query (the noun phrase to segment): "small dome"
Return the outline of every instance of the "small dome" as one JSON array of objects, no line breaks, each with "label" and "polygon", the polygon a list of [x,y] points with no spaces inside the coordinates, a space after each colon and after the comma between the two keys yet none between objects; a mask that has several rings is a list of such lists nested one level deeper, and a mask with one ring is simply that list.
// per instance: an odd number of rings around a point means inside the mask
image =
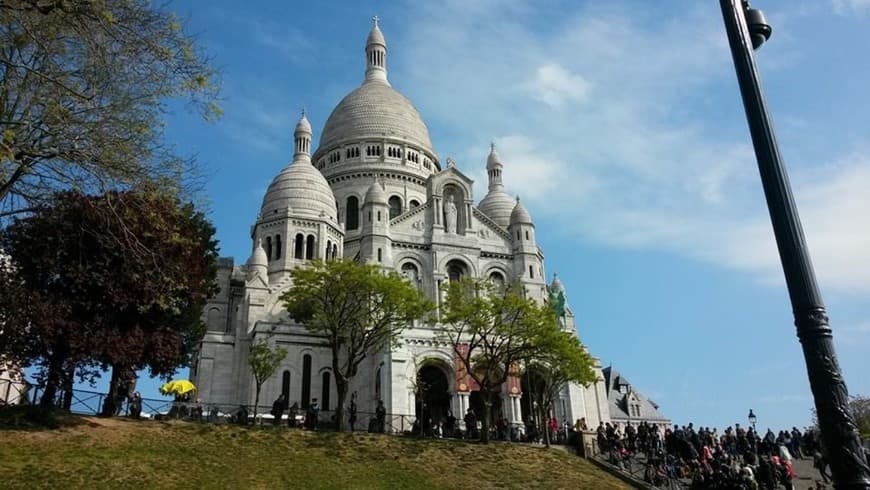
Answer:
[{"label": "small dome", "polygon": [[312,129],[310,123],[307,118],[305,113],[303,110],[301,118],[297,124],[295,128],[295,133],[306,133],[310,135],[312,134]]},{"label": "small dome", "polygon": [[261,220],[281,210],[288,209],[294,214],[305,215],[314,218],[325,216],[332,220],[337,222],[337,210],[334,195],[325,178],[307,159],[307,154],[305,159],[299,159],[282,170],[271,183],[264,198],[260,213]]},{"label": "small dome", "polygon": [[257,266],[268,267],[268,258],[264,249],[262,245],[262,239],[258,239],[258,243],[248,261],[249,267],[255,267]]},{"label": "small dome", "polygon": [[489,155],[487,159],[487,163],[486,168],[491,169],[496,166],[501,166],[502,163],[498,154],[495,149],[495,145],[493,142],[491,145],[491,150]]},{"label": "small dome", "polygon": [[532,218],[529,213],[520,201],[518,196],[516,203],[510,216],[510,225],[521,224],[533,224]]},{"label": "small dome", "polygon": [[365,198],[364,203],[377,204],[382,204],[386,205],[388,202],[388,197],[382,185],[378,181],[374,181],[369,188],[366,194]]},{"label": "small dome", "polygon": [[503,190],[492,190],[479,202],[478,209],[494,221],[499,225],[505,228],[509,227],[511,215],[516,203],[515,199]]}]

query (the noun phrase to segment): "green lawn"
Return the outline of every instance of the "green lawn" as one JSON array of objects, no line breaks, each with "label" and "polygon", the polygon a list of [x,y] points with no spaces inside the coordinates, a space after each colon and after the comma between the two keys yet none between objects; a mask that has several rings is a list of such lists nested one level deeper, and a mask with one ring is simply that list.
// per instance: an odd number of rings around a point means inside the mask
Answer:
[{"label": "green lawn", "polygon": [[596,489],[627,488],[624,484],[581,459],[559,450],[500,443],[484,446],[456,441],[428,440],[369,434],[316,433],[282,428],[244,428],[235,426],[85,418],[56,430],[0,430],[0,486],[7,488],[362,488],[461,488],[465,490],[488,488],[580,488]]}]

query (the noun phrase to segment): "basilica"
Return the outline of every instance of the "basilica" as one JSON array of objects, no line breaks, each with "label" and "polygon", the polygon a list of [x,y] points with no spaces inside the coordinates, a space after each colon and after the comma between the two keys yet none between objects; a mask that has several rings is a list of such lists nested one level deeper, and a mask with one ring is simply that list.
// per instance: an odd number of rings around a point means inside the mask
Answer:
[{"label": "basilica", "polygon": [[[561,280],[546,281],[543,252],[537,243],[535,222],[523,203],[505,190],[502,178],[511,166],[503,162],[493,145],[485,161],[489,192],[475,205],[472,180],[449,158],[442,162],[435,151],[426,125],[411,101],[392,87],[387,76],[387,43],[376,21],[365,43],[365,80],[338,103],[320,133],[319,146],[312,151],[313,131],[304,113],[295,128],[294,159],[271,181],[251,230],[252,252],[245,265],[228,258],[220,259],[219,293],[209,301],[202,316],[208,326],[191,371],[201,399],[207,403],[233,407],[254,402],[254,386],[246,358],[250,344],[262,338],[285,347],[289,353],[275,375],[263,387],[260,403],[269,403],[280,395],[304,408],[316,398],[322,411],[334,411],[336,396],[331,376],[331,352],[320,340],[290,318],[278,298],[291,286],[291,271],[316,259],[351,258],[402,274],[438,305],[442,284],[466,276],[488,279],[498,283],[519,281],[531,296],[544,302],[552,292],[565,293]],[[380,400],[386,405],[391,430],[406,430],[425,406],[436,418],[450,411],[460,420],[469,408],[481,409],[479,397],[470,381],[458,366],[452,346],[441,340],[437,326],[417,322],[404,330],[399,346],[365,359],[349,390],[355,393],[360,414],[373,412]],[[590,428],[611,420],[606,383],[600,367],[596,367],[600,381],[585,387],[574,384],[566,386],[552,416],[563,422],[584,418]],[[495,414],[516,425],[532,420],[532,373],[519,373],[505,382]],[[576,333],[573,312],[567,307],[563,327]],[[428,388],[424,393],[416,388],[423,379]]]}]

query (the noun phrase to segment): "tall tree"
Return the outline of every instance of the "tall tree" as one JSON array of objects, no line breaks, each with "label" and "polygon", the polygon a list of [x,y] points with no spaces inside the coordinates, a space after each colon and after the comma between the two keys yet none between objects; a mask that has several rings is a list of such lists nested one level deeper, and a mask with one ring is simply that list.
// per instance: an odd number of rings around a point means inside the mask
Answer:
[{"label": "tall tree", "polygon": [[273,376],[277,369],[286,357],[288,352],[285,348],[279,346],[271,347],[267,339],[261,339],[251,344],[249,350],[248,359],[248,363],[251,369],[255,384],[255,399],[253,416],[256,421],[256,419],[261,389],[264,383]]},{"label": "tall tree", "polygon": [[97,363],[113,370],[109,399],[114,401],[122,373],[148,367],[153,375],[170,376],[178,366],[187,364],[203,327],[200,317],[202,308],[215,287],[217,248],[212,225],[193,206],[154,188],[147,187],[132,191],[90,196],[75,192],[62,193],[27,217],[16,221],[0,233],[0,247],[9,253],[25,289],[56,309],[53,314],[32,325],[40,347],[38,354],[46,371],[46,388],[42,403],[51,404],[63,373],[70,371],[70,365]]},{"label": "tall tree", "polygon": [[46,201],[55,191],[72,188],[98,193],[151,180],[162,180],[165,185],[178,185],[191,169],[191,162],[178,158],[162,139],[162,121],[169,99],[185,98],[206,118],[218,115],[216,73],[175,16],[161,5],[145,0],[0,0],[0,216],[25,212]]},{"label": "tall tree", "polygon": [[[526,362],[526,369],[537,374],[532,379],[538,380],[534,391],[537,397],[541,420],[545,420],[554,408],[555,402],[559,400],[567,384],[571,382],[587,385],[595,381],[596,377],[593,360],[576,336],[571,332],[562,331],[558,329],[547,329],[538,339],[534,357]],[[544,426],[545,442],[548,447],[551,441],[549,431]]]},{"label": "tall tree", "polygon": [[383,273],[378,266],[361,264],[348,260],[334,260],[326,262],[314,261],[310,267],[298,268],[292,272],[293,285],[282,297],[290,316],[311,332],[323,336],[326,344],[332,351],[332,367],[338,398],[336,417],[340,431],[344,426],[344,406],[350,383],[357,374],[360,363],[369,356],[381,352],[393,345],[401,331],[431,311],[433,305],[421,295],[417,288],[396,272]]},{"label": "tall tree", "polygon": [[503,288],[488,281],[466,278],[450,283],[446,289],[446,297],[441,306],[442,337],[453,346],[459,365],[476,383],[485,406],[484,414],[479,414],[482,424],[481,440],[485,443],[489,441],[489,429],[491,422],[491,407],[501,387],[507,380],[513,367],[528,359],[535,357],[545,338],[558,328],[555,315],[546,305],[541,305],[531,298],[526,298],[521,285],[514,283]]}]

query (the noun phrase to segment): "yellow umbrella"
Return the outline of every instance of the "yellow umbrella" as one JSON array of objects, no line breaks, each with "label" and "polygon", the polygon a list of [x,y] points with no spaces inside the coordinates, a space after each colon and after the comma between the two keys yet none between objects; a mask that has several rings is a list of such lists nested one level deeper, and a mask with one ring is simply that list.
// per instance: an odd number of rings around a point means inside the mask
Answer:
[{"label": "yellow umbrella", "polygon": [[160,392],[165,395],[173,394],[180,395],[188,393],[197,390],[196,386],[188,380],[174,380],[165,384],[160,388]]}]

